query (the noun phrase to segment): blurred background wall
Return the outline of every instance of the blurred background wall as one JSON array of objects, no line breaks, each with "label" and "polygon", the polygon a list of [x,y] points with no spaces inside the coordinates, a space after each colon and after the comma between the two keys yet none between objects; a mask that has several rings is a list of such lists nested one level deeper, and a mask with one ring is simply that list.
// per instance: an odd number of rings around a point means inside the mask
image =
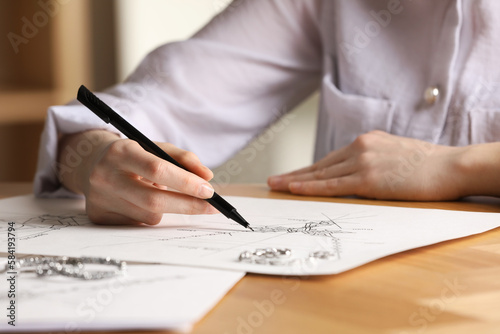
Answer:
[{"label": "blurred background wall", "polygon": [[[31,181],[35,170],[39,137],[42,130],[47,107],[54,104],[63,104],[73,98],[79,85],[84,83],[94,90],[99,90],[121,81],[131,72],[148,52],[162,44],[187,38],[199,29],[229,4],[228,0],[41,0],[1,0],[0,5],[0,34],[5,37],[0,43],[0,181]],[[215,181],[220,184],[228,182],[265,182],[267,175],[283,172],[310,164],[312,160],[316,121],[317,99],[315,95],[248,145],[257,154],[251,155],[237,154],[226,163],[215,170]]]},{"label": "blurred background wall", "polygon": [[116,82],[116,39],[115,8],[113,0],[0,0],[0,181],[32,181],[36,166],[39,138],[42,130],[47,108],[51,105],[62,104],[74,98],[79,84],[86,83],[94,89],[101,89]]}]

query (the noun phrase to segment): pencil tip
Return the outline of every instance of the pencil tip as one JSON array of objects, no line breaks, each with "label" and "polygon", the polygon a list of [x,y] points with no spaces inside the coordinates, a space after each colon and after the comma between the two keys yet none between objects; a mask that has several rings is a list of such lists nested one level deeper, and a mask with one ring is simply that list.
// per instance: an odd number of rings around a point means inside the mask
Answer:
[{"label": "pencil tip", "polygon": [[235,210],[237,209],[233,209],[231,213],[232,213],[232,219],[239,223],[241,225],[246,228],[248,228],[253,231],[254,231],[250,226],[250,224]]}]

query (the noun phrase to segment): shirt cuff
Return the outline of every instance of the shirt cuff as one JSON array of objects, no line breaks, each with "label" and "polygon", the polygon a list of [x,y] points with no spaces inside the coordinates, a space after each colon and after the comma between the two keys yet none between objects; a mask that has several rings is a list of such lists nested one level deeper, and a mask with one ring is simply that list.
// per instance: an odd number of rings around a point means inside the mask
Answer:
[{"label": "shirt cuff", "polygon": [[75,150],[72,161],[61,163],[57,162],[59,138],[63,135],[98,129],[106,130],[117,134],[124,138],[112,125],[105,123],[85,107],[81,105],[67,105],[65,106],[54,106],[49,108],[45,125],[40,142],[38,162],[34,182],[34,194],[38,197],[64,197],[81,198],[82,196],[74,193],[64,187],[58,178],[59,170],[64,171],[69,171],[83,161],[89,153],[89,149],[95,145],[90,138]]}]

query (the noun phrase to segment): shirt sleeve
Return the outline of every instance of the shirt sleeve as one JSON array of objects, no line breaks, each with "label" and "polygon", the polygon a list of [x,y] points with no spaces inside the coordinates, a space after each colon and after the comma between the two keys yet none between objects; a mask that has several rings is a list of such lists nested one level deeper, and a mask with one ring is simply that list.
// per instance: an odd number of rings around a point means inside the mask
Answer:
[{"label": "shirt sleeve", "polygon": [[[126,81],[97,95],[152,140],[168,142],[197,154],[203,163],[210,167],[218,166],[244,146],[254,137],[314,91],[319,85],[322,64],[321,57],[321,42],[319,30],[320,1],[236,0],[191,38],[185,41],[166,44],[151,52]],[[46,197],[75,196],[62,186],[57,177],[57,169],[72,167],[57,163],[58,139],[63,135],[94,129],[105,129],[117,133],[114,128],[104,123],[83,106],[73,101],[69,105],[49,108],[44,131],[42,135],[34,189],[36,195]],[[75,153],[74,163],[85,158],[85,151]]]}]

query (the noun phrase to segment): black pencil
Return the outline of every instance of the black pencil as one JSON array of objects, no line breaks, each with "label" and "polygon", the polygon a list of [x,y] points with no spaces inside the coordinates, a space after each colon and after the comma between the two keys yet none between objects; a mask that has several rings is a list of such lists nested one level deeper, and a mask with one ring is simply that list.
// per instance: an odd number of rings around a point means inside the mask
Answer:
[{"label": "black pencil", "polygon": [[[105,122],[111,124],[130,139],[137,142],[147,151],[187,171],[189,171],[174,159],[118,114],[83,85],[81,85],[78,91],[77,98],[80,102],[93,112]],[[228,218],[232,219],[244,227],[253,231],[248,222],[238,213],[236,209],[219,195],[214,192],[213,197],[204,199]]]}]

